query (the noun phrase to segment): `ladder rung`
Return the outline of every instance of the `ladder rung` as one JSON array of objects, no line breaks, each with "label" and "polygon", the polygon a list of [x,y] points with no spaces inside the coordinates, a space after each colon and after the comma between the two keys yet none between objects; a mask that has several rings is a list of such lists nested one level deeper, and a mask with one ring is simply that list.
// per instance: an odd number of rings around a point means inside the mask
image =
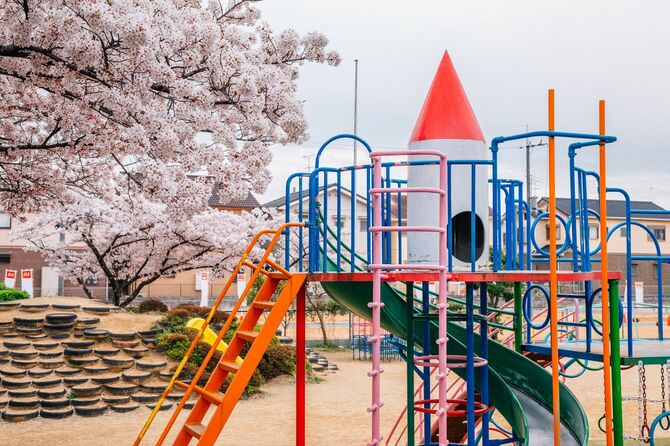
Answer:
[{"label": "ladder rung", "polygon": [[236,335],[241,339],[251,343],[255,340],[259,333],[252,330],[250,331],[245,330],[237,330]]},{"label": "ladder rung", "polygon": [[252,305],[256,308],[269,311],[274,307],[274,302],[262,301],[254,301]]},{"label": "ladder rung", "polygon": [[447,231],[443,228],[439,227],[427,226],[372,226],[369,228],[369,232],[426,232],[443,233]]},{"label": "ladder rung", "polygon": [[237,373],[241,365],[241,364],[237,362],[234,360],[229,361],[227,360],[221,360],[219,363],[219,367],[220,367],[224,370],[230,373]]},{"label": "ladder rung", "polygon": [[206,426],[205,426],[200,423],[185,423],[184,427],[191,435],[191,436],[195,437],[199,439],[204,433],[206,429]]},{"label": "ladder rung", "polygon": [[[193,391],[209,402],[213,404],[220,404],[223,399],[223,394],[220,392],[211,392],[199,386],[195,385],[192,389]],[[175,381],[175,385],[183,389],[188,389],[191,385],[180,381]]]},{"label": "ladder rung", "polygon": [[270,278],[282,280],[286,280],[287,279],[291,277],[279,272],[268,272],[267,276]]},{"label": "ladder rung", "polygon": [[434,187],[406,187],[404,188],[371,188],[369,191],[370,194],[396,193],[433,193],[441,195],[446,195],[442,189]]}]

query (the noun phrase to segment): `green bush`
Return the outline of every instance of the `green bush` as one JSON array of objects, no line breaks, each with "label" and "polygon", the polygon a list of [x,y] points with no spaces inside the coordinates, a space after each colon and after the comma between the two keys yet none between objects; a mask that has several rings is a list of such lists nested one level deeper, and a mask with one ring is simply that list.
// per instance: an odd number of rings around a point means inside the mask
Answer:
[{"label": "green bush", "polygon": [[28,299],[30,296],[27,291],[23,291],[12,289],[8,289],[3,287],[3,289],[0,289],[0,301],[11,301],[24,299]]},{"label": "green bush", "polygon": [[275,344],[270,344],[258,366],[258,370],[265,380],[270,380],[282,375],[294,375],[296,366],[296,352],[294,347],[289,345]]},{"label": "green bush", "polygon": [[163,313],[168,311],[168,306],[160,300],[154,299],[148,299],[140,303],[138,307],[138,313]]},{"label": "green bush", "polygon": [[[192,304],[183,304],[174,308],[174,310],[183,310],[187,312],[190,316],[190,318],[200,317],[206,319],[212,309],[209,307],[202,307]],[[220,325],[224,323],[229,316],[230,313],[218,310],[217,310],[212,318],[211,323],[212,324]]]}]

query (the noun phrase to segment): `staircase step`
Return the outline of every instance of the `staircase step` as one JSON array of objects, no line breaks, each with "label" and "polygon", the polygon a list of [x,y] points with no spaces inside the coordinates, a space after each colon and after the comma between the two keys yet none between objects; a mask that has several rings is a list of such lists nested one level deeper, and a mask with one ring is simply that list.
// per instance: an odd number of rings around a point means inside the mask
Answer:
[{"label": "staircase step", "polygon": [[52,304],[52,308],[55,310],[66,311],[72,311],[77,310],[81,307],[80,306],[79,304]]},{"label": "staircase step", "polygon": [[254,341],[258,335],[258,332],[251,330],[239,330],[235,333],[239,338],[245,341],[250,343]]},{"label": "staircase step", "polygon": [[104,403],[110,406],[113,405],[117,405],[129,403],[131,400],[130,396],[126,395],[104,395],[103,394],[102,399]]},{"label": "staircase step", "polygon": [[48,335],[45,333],[35,333],[33,334],[27,334],[26,337],[27,339],[32,340],[41,340],[47,338]]},{"label": "staircase step", "polygon": [[100,403],[100,397],[98,396],[93,396],[91,397],[77,397],[71,400],[71,404],[76,407],[89,406],[95,405],[99,403]]},{"label": "staircase step", "polygon": [[106,356],[102,358],[102,362],[106,365],[112,369],[127,369],[131,367],[135,364],[135,360],[133,358],[126,356]]},{"label": "staircase step", "polygon": [[172,378],[174,374],[175,370],[161,370],[158,374],[159,379],[160,379],[164,381],[170,381]]},{"label": "staircase step", "polygon": [[4,341],[3,342],[3,346],[8,349],[11,350],[18,350],[27,349],[33,344],[30,342],[28,342],[20,340],[6,340]]},{"label": "staircase step", "polygon": [[164,360],[157,360],[141,359],[136,361],[136,367],[140,370],[153,371],[157,371],[164,368],[168,363]]},{"label": "staircase step", "polygon": [[10,389],[21,389],[29,387],[32,383],[32,380],[22,377],[8,377],[6,376],[2,378],[2,384],[5,388]]},{"label": "staircase step", "polygon": [[37,389],[30,387],[26,388],[20,389],[7,389],[7,395],[11,398],[29,398],[37,396]]},{"label": "staircase step", "polygon": [[133,411],[139,409],[140,405],[136,403],[130,402],[122,404],[110,404],[109,406],[112,410],[113,411],[119,413],[124,413]]},{"label": "staircase step", "polygon": [[[159,411],[164,411],[172,409],[174,403],[167,401],[163,401],[163,402],[160,407]],[[148,408],[152,410],[156,407],[157,403],[150,403],[145,405]]]},{"label": "staircase step", "polygon": [[71,406],[69,399],[65,398],[57,398],[55,399],[45,399],[40,402],[42,408],[53,409],[62,408]]},{"label": "staircase step", "polygon": [[121,376],[124,381],[129,383],[138,385],[146,382],[150,380],[152,376],[151,372],[146,372],[134,369],[130,369],[123,372]]},{"label": "staircase step", "polygon": [[82,368],[86,366],[90,366],[96,364],[99,360],[99,358],[95,356],[86,356],[82,357],[74,357],[66,358],[70,366]]},{"label": "staircase step", "polygon": [[106,356],[113,356],[119,353],[121,349],[114,347],[97,347],[99,348],[94,348],[93,351],[96,355],[101,357]]},{"label": "staircase step", "polygon": [[99,340],[108,338],[108,337],[110,333],[108,330],[93,328],[88,328],[90,329],[85,329],[83,332],[85,338]]},{"label": "staircase step", "polygon": [[112,340],[112,345],[117,348],[123,349],[128,348],[134,348],[139,346],[140,342],[139,340]]},{"label": "staircase step", "polygon": [[36,418],[39,414],[39,410],[35,409],[19,410],[20,409],[7,408],[2,413],[2,420],[9,422],[17,422],[24,421]]},{"label": "staircase step", "polygon": [[139,347],[133,347],[125,348],[124,347],[123,352],[132,357],[137,359],[141,358],[145,356],[149,353],[149,349],[145,347],[137,346]]},{"label": "staircase step", "polygon": [[32,312],[38,312],[43,311],[48,309],[50,305],[49,304],[45,304],[39,303],[40,304],[30,303],[21,303],[19,307],[19,310],[23,311]]},{"label": "staircase step", "polygon": [[40,351],[39,354],[39,358],[42,359],[47,359],[60,358],[64,351],[59,349],[53,349],[55,350]]},{"label": "staircase step", "polygon": [[207,427],[199,423],[187,423],[184,425],[184,429],[189,432],[192,436],[196,438],[200,438],[204,433]]},{"label": "staircase step", "polygon": [[40,328],[44,322],[44,317],[34,316],[33,317],[27,316],[13,317],[14,324],[17,328],[21,327],[28,328]]},{"label": "staircase step", "polygon": [[88,382],[90,380],[86,377],[82,376],[70,376],[63,378],[63,382],[66,386],[71,387],[84,384]]},{"label": "staircase step", "polygon": [[12,365],[18,368],[29,369],[33,368],[37,366],[39,362],[37,359],[12,359],[11,362]]},{"label": "staircase step", "polygon": [[72,387],[71,391],[78,397],[83,397],[98,396],[102,391],[102,387],[101,385],[86,383],[88,384],[83,384]]},{"label": "staircase step", "polygon": [[57,325],[68,325],[73,324],[77,319],[77,313],[72,313],[60,312],[58,313],[50,313],[45,316],[45,321],[50,324]]},{"label": "staircase step", "polygon": [[63,379],[61,377],[53,376],[47,376],[49,377],[37,378],[32,380],[32,385],[40,389],[43,389],[55,387],[60,385],[63,383]]},{"label": "staircase step", "polygon": [[219,367],[226,371],[230,373],[237,373],[241,365],[234,360],[221,360],[219,363]]},{"label": "staircase step", "polygon": [[116,374],[109,373],[107,374],[103,374],[92,376],[90,379],[92,383],[104,385],[114,383],[120,380],[120,375]]},{"label": "staircase step", "polygon": [[74,322],[67,324],[56,324],[44,323],[42,327],[45,333],[52,334],[63,333],[65,332],[69,333],[73,331],[75,327],[75,323]]},{"label": "staircase step", "polygon": [[66,367],[55,368],[54,373],[58,376],[71,376],[80,373],[80,370],[74,368]]},{"label": "staircase step", "polygon": [[134,331],[111,331],[110,334],[111,339],[115,341],[132,341],[136,339],[137,333]]},{"label": "staircase step", "polygon": [[19,335],[23,336],[38,335],[42,333],[43,333],[41,327],[16,327],[15,332]]},{"label": "staircase step", "polygon": [[136,402],[139,403],[143,404],[155,402],[160,398],[160,395],[154,394],[149,394],[143,393],[139,392],[141,393],[136,393],[132,395],[131,394],[131,399]]},{"label": "staircase step", "polygon": [[264,311],[268,311],[272,310],[274,306],[274,302],[267,302],[254,301],[252,305],[254,307]]},{"label": "staircase step", "polygon": [[62,408],[42,408],[40,411],[40,416],[47,419],[62,419],[66,418],[70,416],[74,413],[74,408],[70,407],[64,407]]},{"label": "staircase step", "polygon": [[37,396],[43,400],[53,399],[57,399],[65,397],[67,391],[63,388],[51,388],[47,389],[41,389],[37,391]]},{"label": "staircase step", "polygon": [[24,359],[24,360],[37,358],[38,354],[38,351],[33,349],[27,349],[23,350],[10,350],[10,356],[15,359]]},{"label": "staircase step", "polygon": [[148,393],[162,394],[166,387],[167,386],[163,383],[147,383],[140,385],[140,389],[145,392]]},{"label": "staircase step", "polygon": [[94,365],[90,366],[87,366],[82,369],[87,373],[91,375],[101,374],[105,373],[109,371],[109,367],[102,365]]},{"label": "staircase step", "polygon": [[0,375],[10,377],[17,377],[26,376],[27,374],[27,370],[14,367],[10,365],[8,366],[4,366],[0,368]]},{"label": "staircase step", "polygon": [[90,356],[93,351],[93,349],[89,348],[80,348],[66,347],[63,352],[63,356],[67,358],[76,357],[81,357]]},{"label": "staircase step", "polygon": [[45,359],[40,359],[38,363],[41,368],[46,369],[56,369],[56,370],[60,369],[65,370],[70,368],[68,367],[62,367],[65,365],[65,361],[63,359],[55,358],[49,358]]},{"label": "staircase step", "polygon": [[95,346],[95,341],[85,340],[66,340],[68,341],[63,341],[62,344],[67,347],[75,349],[89,349]]},{"label": "staircase step", "polygon": [[134,394],[137,390],[138,386],[133,384],[122,382],[114,383],[105,385],[105,390],[109,393],[115,395],[130,395]]},{"label": "staircase step", "polygon": [[19,409],[36,409],[40,407],[40,400],[36,397],[29,397],[27,398],[10,398],[8,404],[8,408]]},{"label": "staircase step", "polygon": [[74,409],[77,415],[84,417],[93,417],[102,415],[106,413],[108,408],[106,405],[98,403],[93,405],[87,406],[76,406]]}]

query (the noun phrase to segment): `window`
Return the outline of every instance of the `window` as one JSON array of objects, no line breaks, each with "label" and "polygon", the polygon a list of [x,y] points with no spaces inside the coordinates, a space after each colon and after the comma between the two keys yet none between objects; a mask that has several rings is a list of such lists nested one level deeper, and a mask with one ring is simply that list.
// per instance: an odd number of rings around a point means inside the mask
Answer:
[{"label": "window", "polygon": [[594,224],[595,225],[589,225],[589,239],[592,240],[598,240],[599,238],[599,226]]},{"label": "window", "polygon": [[336,215],[335,214],[332,218],[334,227],[338,227],[338,225],[340,229],[345,229],[346,227],[346,225],[345,218],[341,216],[339,219],[339,221]]},{"label": "window", "polygon": [[636,277],[638,273],[638,264],[636,263],[632,263],[631,266],[631,273],[633,277]]},{"label": "window", "polygon": [[[653,233],[655,238],[659,241],[665,241],[666,239],[666,227],[664,226],[650,226],[649,228]],[[648,234],[648,240],[651,240],[651,238]]]},{"label": "window", "polygon": [[363,219],[359,219],[359,231],[362,232],[366,232],[368,231],[367,220],[366,218],[361,218]]},{"label": "window", "polygon": [[628,237],[627,236],[627,229],[626,227],[622,227],[620,230],[620,236],[624,238]]},{"label": "window", "polygon": [[11,263],[11,254],[8,252],[3,252],[1,253],[0,254],[0,264],[7,264]]},{"label": "window", "polygon": [[3,229],[11,229],[11,224],[12,222],[11,215],[6,213],[0,213],[0,228]]},{"label": "window", "polygon": [[[559,223],[559,225],[556,225],[556,238],[557,240],[561,239],[561,231],[562,227]],[[547,223],[546,228],[546,239],[549,240],[550,238],[550,227]]]}]

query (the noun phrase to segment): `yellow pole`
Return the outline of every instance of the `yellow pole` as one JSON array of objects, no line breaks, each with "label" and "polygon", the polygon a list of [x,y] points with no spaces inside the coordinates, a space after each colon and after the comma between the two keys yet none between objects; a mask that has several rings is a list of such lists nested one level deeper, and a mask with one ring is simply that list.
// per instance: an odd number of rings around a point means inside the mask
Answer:
[{"label": "yellow pole", "polygon": [[[610,371],[610,326],[608,272],[607,227],[606,172],[606,144],[601,140],[599,144],[599,170],[600,182],[599,186],[601,262],[601,282],[602,314],[603,369],[604,381],[606,436],[607,445],[612,446],[614,442],[612,416],[612,385]],[[605,135],[605,100],[599,100],[599,135]]]},{"label": "yellow pole", "polygon": [[[553,421],[554,445],[560,446],[561,419],[560,414],[559,362],[558,349],[558,323],[557,300],[558,291],[557,268],[556,217],[556,180],[555,157],[555,137],[549,137],[548,149],[549,181],[549,218],[550,254],[550,322],[552,377]],[[555,131],[555,121],[554,90],[550,89],[548,93],[548,131]]]}]

